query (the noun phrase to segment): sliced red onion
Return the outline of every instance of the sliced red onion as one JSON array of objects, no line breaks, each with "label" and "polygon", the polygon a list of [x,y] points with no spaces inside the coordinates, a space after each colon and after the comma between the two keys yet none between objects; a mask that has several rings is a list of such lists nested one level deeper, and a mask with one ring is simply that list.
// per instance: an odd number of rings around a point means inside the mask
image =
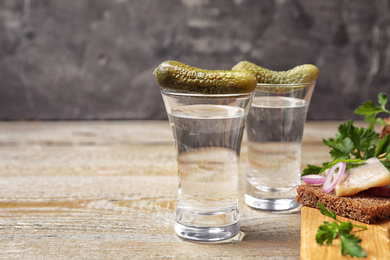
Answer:
[{"label": "sliced red onion", "polygon": [[390,197],[390,185],[386,186],[378,187],[375,187],[368,189],[368,192],[376,196],[386,197]]},{"label": "sliced red onion", "polygon": [[[332,191],[339,182],[341,179],[345,171],[346,167],[346,163],[344,162],[339,162],[331,167],[328,173],[325,178],[323,185],[323,187],[324,193],[328,193]],[[336,169],[338,169],[337,173],[336,173]],[[332,175],[334,175],[335,173],[335,176]]]},{"label": "sliced red onion", "polygon": [[315,174],[312,174],[308,175],[302,176],[302,180],[307,184],[316,185],[322,185],[324,183],[325,177],[325,176]]}]

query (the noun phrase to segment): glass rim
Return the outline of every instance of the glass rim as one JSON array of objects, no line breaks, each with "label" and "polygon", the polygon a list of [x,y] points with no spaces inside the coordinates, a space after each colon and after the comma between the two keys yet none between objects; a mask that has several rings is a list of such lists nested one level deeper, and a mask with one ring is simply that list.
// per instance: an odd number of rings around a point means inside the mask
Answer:
[{"label": "glass rim", "polygon": [[314,82],[303,83],[279,84],[258,83],[255,90],[257,93],[260,92],[264,92],[278,94],[284,94],[298,91],[314,89],[316,82],[317,81],[313,81]]},{"label": "glass rim", "polygon": [[291,87],[306,87],[310,86],[315,85],[317,81],[311,81],[313,82],[299,83],[257,83],[257,87],[268,87],[266,86],[275,87],[282,87],[286,86]]},{"label": "glass rim", "polygon": [[253,96],[255,92],[255,91],[250,92],[236,93],[215,94],[205,93],[207,94],[197,93],[191,93],[179,92],[172,90],[162,89],[160,93],[174,96],[189,97],[197,97],[217,98],[242,97]]}]

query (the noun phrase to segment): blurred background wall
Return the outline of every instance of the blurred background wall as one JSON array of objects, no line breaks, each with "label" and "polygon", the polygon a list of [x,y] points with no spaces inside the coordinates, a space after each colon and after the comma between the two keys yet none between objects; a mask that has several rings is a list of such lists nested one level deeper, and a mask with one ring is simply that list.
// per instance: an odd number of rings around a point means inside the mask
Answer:
[{"label": "blurred background wall", "polygon": [[369,99],[376,101],[378,92],[390,92],[390,0],[384,0],[213,0],[9,0],[0,0],[0,120],[62,120],[167,119],[157,84],[152,73],[158,63],[169,59],[182,61],[190,65],[208,69],[229,69],[240,60],[248,60],[264,67],[277,70],[286,70],[300,64],[311,63],[318,66],[320,74],[308,115],[308,120],[342,120],[360,118],[353,115],[353,110],[363,102]]}]

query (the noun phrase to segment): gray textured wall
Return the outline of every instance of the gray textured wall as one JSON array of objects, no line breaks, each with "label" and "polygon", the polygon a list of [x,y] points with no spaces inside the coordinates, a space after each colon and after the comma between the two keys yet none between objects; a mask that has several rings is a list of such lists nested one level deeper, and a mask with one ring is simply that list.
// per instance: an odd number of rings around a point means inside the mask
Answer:
[{"label": "gray textured wall", "polygon": [[308,118],[312,120],[344,119],[353,118],[352,111],[363,101],[376,98],[378,91],[390,93],[390,0],[327,0],[127,0],[1,0],[0,5],[0,120],[105,119],[165,119],[166,115],[157,85],[151,72],[161,62],[168,59],[178,60],[194,66],[210,69],[229,69],[240,60],[248,60],[271,69],[284,70],[305,63],[315,63],[320,69],[320,76],[312,101]]}]

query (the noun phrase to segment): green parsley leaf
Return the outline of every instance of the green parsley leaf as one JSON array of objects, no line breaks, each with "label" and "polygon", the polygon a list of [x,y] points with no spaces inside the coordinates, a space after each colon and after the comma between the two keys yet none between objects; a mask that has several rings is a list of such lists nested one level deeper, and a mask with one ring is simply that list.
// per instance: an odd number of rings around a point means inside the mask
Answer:
[{"label": "green parsley leaf", "polygon": [[375,121],[379,124],[383,126],[387,126],[386,120],[385,122],[382,118],[376,118],[376,120]]},{"label": "green parsley leaf", "polygon": [[341,124],[339,125],[338,130],[339,131],[336,135],[336,138],[338,141],[346,138],[349,137],[350,133],[351,130],[349,130],[353,127],[353,123],[354,124],[352,120],[350,120],[343,124]]},{"label": "green parsley leaf", "polygon": [[362,158],[365,160],[369,159],[370,158],[375,157],[376,150],[376,146],[374,145],[372,146],[371,146],[368,148],[367,149],[364,153]]},{"label": "green parsley leaf", "polygon": [[374,102],[370,100],[365,102],[354,111],[355,114],[364,115],[365,117],[365,121],[370,122],[370,124],[369,129],[373,130],[374,126],[375,121],[376,122],[383,125],[387,125],[384,121],[380,119],[376,119],[377,115],[381,113],[386,113],[390,114],[390,111],[385,108],[386,105],[388,100],[387,95],[384,93],[379,93],[378,96],[378,100],[379,106],[374,103]]},{"label": "green parsley leaf", "polygon": [[[372,155],[371,158],[375,153],[375,149],[379,138],[379,134],[374,131],[370,129],[360,128],[355,127],[353,121],[349,121],[339,126],[339,132],[337,133],[336,138],[330,138],[327,140],[323,140],[324,144],[331,148],[330,154],[333,159],[348,159],[352,156],[358,159],[369,158],[368,155]],[[365,156],[364,155],[365,152],[369,152],[369,154]]]},{"label": "green parsley leaf", "polygon": [[[390,161],[381,161],[381,162],[390,172]],[[388,155],[388,158],[386,159],[390,160],[390,153],[386,154]]]},{"label": "green parsley leaf", "polygon": [[379,113],[383,111],[383,109],[379,106],[378,106],[371,100],[365,102],[354,111],[355,114],[366,115],[371,115]]},{"label": "green parsley leaf", "polygon": [[390,151],[390,134],[388,134],[382,138],[379,143],[376,151],[375,156],[378,157],[383,154],[385,153],[389,153]]},{"label": "green parsley leaf", "polygon": [[332,227],[331,223],[325,221],[323,225],[320,226],[316,235],[316,242],[321,245],[323,245],[323,243],[326,243],[327,245],[331,245],[333,241],[333,239],[336,239],[338,234],[336,231],[337,230],[333,227]]},{"label": "green parsley leaf", "polygon": [[358,257],[359,258],[363,258],[367,256],[366,252],[364,250],[359,244],[361,241],[361,239],[353,234],[347,233],[349,234],[340,233],[340,237],[341,243],[340,248],[341,246],[341,252],[343,256],[347,254],[348,254],[353,257],[354,256]]},{"label": "green parsley leaf", "polygon": [[336,220],[336,216],[335,212],[331,212],[326,209],[326,208],[322,203],[318,202],[317,205],[319,207],[320,211],[321,214],[329,217],[335,220]]},{"label": "green parsley leaf", "polygon": [[387,95],[384,93],[379,93],[378,96],[378,101],[382,110],[386,111],[385,107],[387,103],[388,99]]},{"label": "green parsley leaf", "polygon": [[371,147],[377,144],[379,138],[379,134],[375,132],[375,131],[371,129],[359,128],[355,127],[352,125],[350,129],[350,137],[356,150],[352,152],[356,157],[357,158],[363,158],[361,154],[373,148]]},{"label": "green parsley leaf", "polygon": [[331,156],[333,159],[340,158],[346,159],[350,158],[349,155],[353,151],[354,147],[352,142],[350,138],[346,136],[346,138],[339,140],[331,138],[329,140],[325,140],[324,138],[323,143],[332,149],[329,152]]},{"label": "green parsley leaf", "polygon": [[318,204],[321,214],[322,214],[335,220],[335,222],[330,222],[324,221],[324,224],[319,226],[316,236],[316,242],[322,246],[325,242],[327,246],[328,245],[332,244],[333,240],[339,237],[341,241],[340,248],[341,252],[343,256],[347,254],[351,256],[362,257],[366,257],[366,253],[360,245],[361,239],[353,234],[350,233],[355,226],[360,228],[367,229],[365,226],[355,225],[350,222],[344,222],[337,220],[335,212],[329,212],[323,204],[319,202]]},{"label": "green parsley leaf", "polygon": [[351,222],[340,222],[339,226],[338,229],[339,227],[339,232],[344,232],[342,233],[348,234],[353,228],[353,226]]},{"label": "green parsley leaf", "polygon": [[323,167],[314,166],[316,165],[310,165],[310,164],[306,166],[308,167],[304,169],[302,174],[300,175],[302,176],[314,174],[320,174],[320,172],[322,168]]}]

